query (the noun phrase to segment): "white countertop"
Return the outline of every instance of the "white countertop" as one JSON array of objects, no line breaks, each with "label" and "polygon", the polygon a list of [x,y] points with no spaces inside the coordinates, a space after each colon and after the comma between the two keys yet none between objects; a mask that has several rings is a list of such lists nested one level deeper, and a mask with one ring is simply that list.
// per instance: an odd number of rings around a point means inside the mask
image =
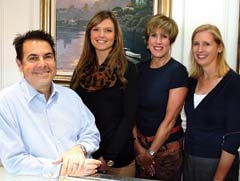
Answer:
[{"label": "white countertop", "polygon": [[[54,181],[54,179],[51,179],[50,180],[46,178],[33,176],[15,176],[7,173],[5,169],[1,166],[0,169],[0,180],[3,181],[51,181],[49,180]],[[59,180],[64,181],[67,179],[55,179],[55,180],[61,181]]]},{"label": "white countertop", "polygon": [[[97,176],[85,177],[78,178],[70,177],[58,179],[50,179],[41,177],[33,176],[15,176],[7,173],[5,169],[1,166],[0,167],[0,181],[75,181],[84,181],[89,180],[87,181],[93,180],[114,181],[122,180],[129,181],[145,181],[148,179],[143,179],[124,177],[117,177],[109,175],[97,174],[95,175]],[[151,181],[153,181],[152,179]]]}]

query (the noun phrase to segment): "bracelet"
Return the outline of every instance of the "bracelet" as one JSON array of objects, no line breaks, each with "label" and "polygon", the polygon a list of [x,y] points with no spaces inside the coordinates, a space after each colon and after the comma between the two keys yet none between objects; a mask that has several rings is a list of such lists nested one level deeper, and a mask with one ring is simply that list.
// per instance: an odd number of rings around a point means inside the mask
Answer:
[{"label": "bracelet", "polygon": [[156,152],[155,152],[150,149],[149,148],[146,152],[151,156],[155,156]]},{"label": "bracelet", "polygon": [[139,139],[137,137],[133,137],[134,142],[135,141]]}]

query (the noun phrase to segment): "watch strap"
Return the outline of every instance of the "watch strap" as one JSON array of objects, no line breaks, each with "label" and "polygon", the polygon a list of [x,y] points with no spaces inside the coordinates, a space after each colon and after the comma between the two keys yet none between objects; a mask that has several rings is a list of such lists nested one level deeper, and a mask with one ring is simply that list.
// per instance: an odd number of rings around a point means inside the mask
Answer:
[{"label": "watch strap", "polygon": [[81,144],[79,144],[80,147],[85,156],[87,155],[87,152],[85,146],[84,146]]}]

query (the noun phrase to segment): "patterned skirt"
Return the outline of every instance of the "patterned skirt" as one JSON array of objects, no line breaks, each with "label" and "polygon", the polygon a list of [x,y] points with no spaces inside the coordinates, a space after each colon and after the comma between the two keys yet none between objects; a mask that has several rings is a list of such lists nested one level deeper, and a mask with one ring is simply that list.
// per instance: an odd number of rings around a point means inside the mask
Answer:
[{"label": "patterned skirt", "polygon": [[[183,138],[179,139],[179,140],[167,143],[160,148],[154,156],[153,161],[151,167],[155,170],[153,174],[147,170],[146,170],[136,163],[136,177],[141,178],[150,179],[154,179],[168,181],[181,181],[182,170],[183,158]],[[150,147],[151,143],[151,137],[145,137],[140,134],[138,136],[141,145],[147,149]]]}]

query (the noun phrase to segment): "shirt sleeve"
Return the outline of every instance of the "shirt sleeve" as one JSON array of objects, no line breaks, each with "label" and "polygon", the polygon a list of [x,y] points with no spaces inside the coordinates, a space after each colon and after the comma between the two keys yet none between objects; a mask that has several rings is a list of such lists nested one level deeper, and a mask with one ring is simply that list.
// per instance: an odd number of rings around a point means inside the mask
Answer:
[{"label": "shirt sleeve", "polygon": [[[82,126],[79,132],[79,137],[76,144],[80,144],[84,146],[86,149],[87,153],[87,157],[91,157],[91,154],[96,151],[99,147],[100,139],[100,134],[96,126],[95,122],[95,118],[92,113],[85,104],[81,101],[79,101],[79,110],[82,110],[80,111],[79,111],[81,115],[80,115],[82,122]],[[77,97],[79,98],[78,95]]]},{"label": "shirt sleeve", "polygon": [[224,139],[223,142],[223,146],[224,144],[223,148],[224,150],[232,154],[238,154],[238,149],[240,145],[240,131],[236,132],[231,132],[225,135],[223,139]]},{"label": "shirt sleeve", "polygon": [[175,66],[173,70],[172,68],[171,76],[172,76],[170,84],[170,89],[181,87],[187,87],[188,85],[188,73],[186,68],[182,64],[178,63],[176,67]]},{"label": "shirt sleeve", "polygon": [[9,173],[19,175],[31,175],[42,176],[52,178],[58,178],[61,165],[56,165],[52,164],[53,160],[44,158],[36,157],[29,154],[26,150],[23,142],[21,138],[21,132],[19,128],[17,123],[15,122],[12,114],[10,114],[9,109],[5,109],[9,105],[0,103],[0,146],[5,149],[0,149],[0,157],[5,168]]},{"label": "shirt sleeve", "polygon": [[225,134],[223,138],[223,150],[224,150],[232,154],[238,154],[238,149],[240,145],[240,118],[238,114],[239,114],[240,106],[240,78],[238,77],[236,78],[232,84],[228,89],[228,93],[226,93],[226,99],[228,103],[226,106],[226,130]]}]

